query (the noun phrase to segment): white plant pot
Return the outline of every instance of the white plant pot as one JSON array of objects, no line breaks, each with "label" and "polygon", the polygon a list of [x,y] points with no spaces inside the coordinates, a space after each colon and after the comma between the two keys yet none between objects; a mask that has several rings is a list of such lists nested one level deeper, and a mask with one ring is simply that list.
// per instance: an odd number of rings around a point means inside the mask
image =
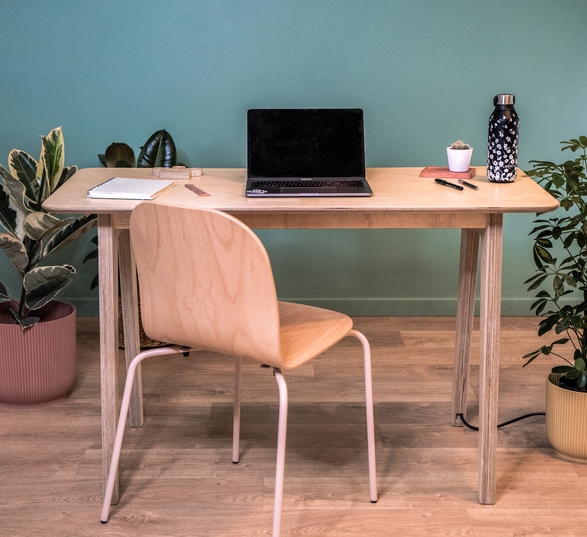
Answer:
[{"label": "white plant pot", "polygon": [[467,172],[469,169],[472,156],[473,148],[467,149],[453,149],[447,146],[447,154],[449,171],[454,172]]}]

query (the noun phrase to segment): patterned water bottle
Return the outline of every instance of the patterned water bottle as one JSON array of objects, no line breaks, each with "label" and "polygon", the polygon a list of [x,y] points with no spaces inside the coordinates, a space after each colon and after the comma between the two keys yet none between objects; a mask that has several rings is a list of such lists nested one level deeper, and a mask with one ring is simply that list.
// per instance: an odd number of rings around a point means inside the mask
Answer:
[{"label": "patterned water bottle", "polygon": [[499,94],[494,97],[494,110],[489,119],[488,144],[487,175],[489,181],[496,182],[514,182],[517,173],[519,127],[519,118],[514,108],[515,98],[514,94]]}]

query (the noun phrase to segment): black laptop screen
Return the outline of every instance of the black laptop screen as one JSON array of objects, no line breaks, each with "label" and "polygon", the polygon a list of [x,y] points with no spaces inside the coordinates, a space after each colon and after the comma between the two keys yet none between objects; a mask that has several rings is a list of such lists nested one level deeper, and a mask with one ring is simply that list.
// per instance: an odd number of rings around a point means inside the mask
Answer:
[{"label": "black laptop screen", "polygon": [[247,173],[249,178],[330,178],[334,177],[349,178],[365,177],[365,162],[363,113],[361,109],[248,109],[247,126]]}]

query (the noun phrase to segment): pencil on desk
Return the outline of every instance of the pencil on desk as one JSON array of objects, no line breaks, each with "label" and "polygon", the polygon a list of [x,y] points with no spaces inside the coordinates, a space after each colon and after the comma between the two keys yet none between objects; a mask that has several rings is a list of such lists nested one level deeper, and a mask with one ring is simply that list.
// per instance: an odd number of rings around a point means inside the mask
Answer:
[{"label": "pencil on desk", "polygon": [[192,184],[187,183],[185,186],[187,188],[198,195],[199,196],[204,197],[202,196],[207,196],[211,195]]}]

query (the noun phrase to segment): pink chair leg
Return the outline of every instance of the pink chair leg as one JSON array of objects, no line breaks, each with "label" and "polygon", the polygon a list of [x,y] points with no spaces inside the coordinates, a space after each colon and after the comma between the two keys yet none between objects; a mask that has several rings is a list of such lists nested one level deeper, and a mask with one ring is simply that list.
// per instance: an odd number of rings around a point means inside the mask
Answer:
[{"label": "pink chair leg", "polygon": [[181,353],[185,353],[186,349],[182,347],[171,346],[159,348],[150,349],[139,354],[132,360],[128,368],[126,381],[122,399],[120,412],[114,444],[112,457],[104,497],[100,520],[104,525],[108,520],[111,501],[118,471],[119,461],[129,407],[133,384],[137,368],[143,360],[154,356],[158,356]]},{"label": "pink chair leg", "polygon": [[361,333],[353,329],[349,334],[359,339],[363,346],[364,362],[365,389],[366,403],[367,430],[368,448],[369,473],[370,493],[370,499],[372,503],[377,502],[376,467],[375,439],[374,430],[374,418],[372,389],[371,358],[370,346],[366,337]]},{"label": "pink chair leg", "polygon": [[235,376],[234,399],[233,424],[233,436],[232,459],[232,463],[238,463],[240,459],[239,449],[240,439],[240,427],[241,405],[241,382],[242,358],[236,358],[235,367]]},{"label": "pink chair leg", "polygon": [[274,500],[273,537],[279,537],[280,533],[283,490],[287,428],[288,406],[288,392],[285,380],[280,369],[274,367],[273,371],[278,385],[279,393],[279,410],[278,433],[275,487]]}]

